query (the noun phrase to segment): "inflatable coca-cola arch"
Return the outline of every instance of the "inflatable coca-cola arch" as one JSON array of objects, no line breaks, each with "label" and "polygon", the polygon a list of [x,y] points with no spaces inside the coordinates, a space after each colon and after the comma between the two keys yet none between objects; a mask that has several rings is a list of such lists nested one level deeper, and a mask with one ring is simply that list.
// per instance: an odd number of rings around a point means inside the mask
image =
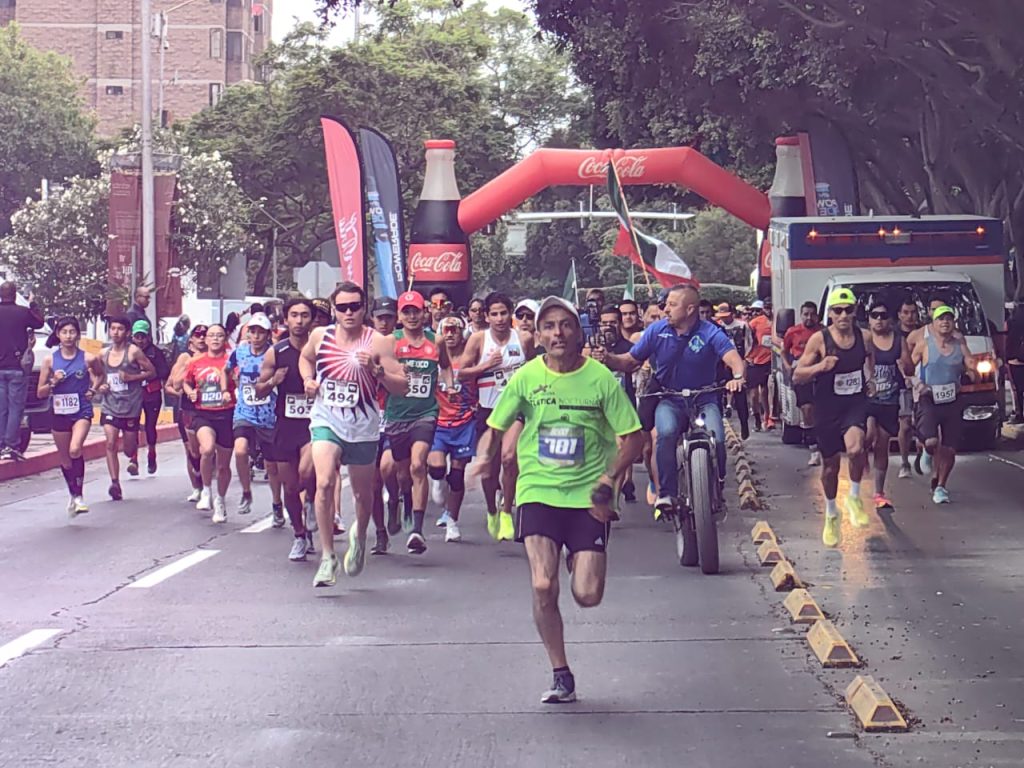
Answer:
[{"label": "inflatable coca-cola arch", "polygon": [[409,273],[420,292],[427,292],[437,284],[448,291],[456,305],[469,304],[472,275],[468,235],[485,227],[545,188],[560,185],[586,186],[606,183],[609,163],[614,163],[622,184],[673,184],[690,189],[755,228],[766,230],[771,216],[768,195],[688,147],[625,150],[621,149],[594,150],[540,149],[463,199],[459,198],[454,169],[454,141],[436,140],[426,142],[427,163],[423,193],[415,213],[408,254]]}]

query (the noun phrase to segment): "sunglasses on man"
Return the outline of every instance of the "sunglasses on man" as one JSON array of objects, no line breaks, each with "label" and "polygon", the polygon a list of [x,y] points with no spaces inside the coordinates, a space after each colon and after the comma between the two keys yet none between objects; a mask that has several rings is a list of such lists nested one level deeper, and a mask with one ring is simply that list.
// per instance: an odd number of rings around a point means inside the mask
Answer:
[{"label": "sunglasses on man", "polygon": [[889,312],[883,311],[874,311],[870,313],[870,318],[878,320],[886,320],[890,318]]},{"label": "sunglasses on man", "polygon": [[533,320],[535,315],[531,312],[525,310],[521,310],[515,314],[516,319],[521,320],[528,319]]},{"label": "sunglasses on man", "polygon": [[844,315],[854,315],[856,311],[855,307],[851,305],[846,306],[831,307],[830,312],[837,316]]},{"label": "sunglasses on man", "polygon": [[356,302],[340,303],[336,303],[334,306],[336,311],[340,314],[357,313],[363,306],[363,301],[354,301]]}]

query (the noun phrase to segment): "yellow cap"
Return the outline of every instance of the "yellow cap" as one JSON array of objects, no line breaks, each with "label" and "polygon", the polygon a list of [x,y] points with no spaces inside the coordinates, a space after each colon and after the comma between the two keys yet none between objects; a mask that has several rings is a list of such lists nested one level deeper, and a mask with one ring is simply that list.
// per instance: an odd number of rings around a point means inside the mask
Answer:
[{"label": "yellow cap", "polygon": [[941,305],[932,310],[932,317],[934,321],[943,315],[948,314],[952,315],[955,320],[955,311],[950,307],[946,305]]},{"label": "yellow cap", "polygon": [[853,292],[847,288],[837,288],[830,292],[827,302],[829,308],[839,305],[856,305],[856,298]]}]

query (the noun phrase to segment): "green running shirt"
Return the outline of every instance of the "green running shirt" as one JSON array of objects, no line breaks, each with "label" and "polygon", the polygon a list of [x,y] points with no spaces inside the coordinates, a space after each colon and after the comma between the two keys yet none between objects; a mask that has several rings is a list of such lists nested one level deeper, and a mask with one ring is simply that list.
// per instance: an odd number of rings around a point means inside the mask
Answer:
[{"label": "green running shirt", "polygon": [[525,363],[508,383],[486,424],[502,432],[509,428],[520,413],[525,417],[525,425],[517,444],[519,475],[516,491],[516,504],[541,503],[557,508],[580,509],[591,507],[590,495],[595,482],[606,471],[616,451],[616,438],[641,429],[636,411],[610,370],[588,357],[578,370],[564,374],[554,372],[547,367],[542,356]]},{"label": "green running shirt", "polygon": [[406,338],[402,329],[394,330],[394,352],[398,362],[406,367],[409,386],[407,394],[403,396],[388,394],[384,418],[387,423],[409,422],[428,417],[436,417],[438,413],[438,405],[435,394],[438,377],[440,349],[436,344],[433,331],[425,329],[423,343],[418,347],[411,345]]}]

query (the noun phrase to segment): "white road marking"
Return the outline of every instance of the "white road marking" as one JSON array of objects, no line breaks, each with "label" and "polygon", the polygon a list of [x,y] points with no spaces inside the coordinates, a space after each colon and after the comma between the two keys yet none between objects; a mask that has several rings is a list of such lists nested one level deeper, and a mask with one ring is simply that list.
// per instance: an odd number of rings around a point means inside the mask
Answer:
[{"label": "white road marking", "polygon": [[33,648],[45,642],[62,631],[58,629],[35,629],[0,647],[0,668],[10,661],[22,655]]},{"label": "white road marking", "polygon": [[258,533],[270,529],[273,523],[273,514],[259,520],[247,527],[240,530],[240,533]]},{"label": "white road marking", "polygon": [[183,571],[219,553],[219,550],[205,549],[195,551],[171,563],[148,574],[142,578],[129,584],[127,588],[150,588]]},{"label": "white road marking", "polygon": [[1024,465],[992,454],[989,454],[988,456],[990,460],[995,460],[1015,467],[1019,469],[1024,470]]}]

